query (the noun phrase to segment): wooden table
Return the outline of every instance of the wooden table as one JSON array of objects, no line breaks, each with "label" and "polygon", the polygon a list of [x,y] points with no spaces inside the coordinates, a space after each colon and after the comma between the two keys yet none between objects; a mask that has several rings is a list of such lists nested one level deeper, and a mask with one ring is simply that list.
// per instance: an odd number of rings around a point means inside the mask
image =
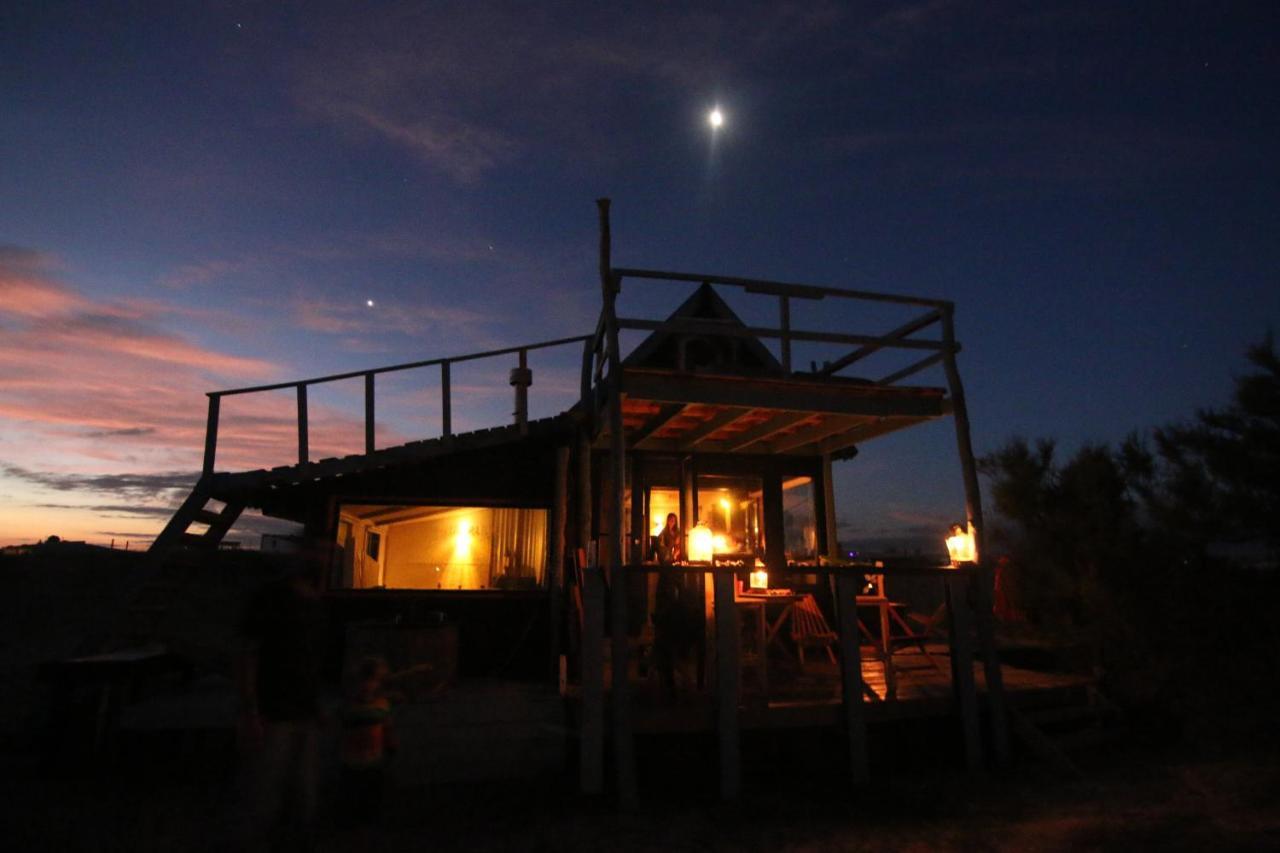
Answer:
[{"label": "wooden table", "polygon": [[[780,630],[793,613],[795,605],[804,595],[788,591],[784,594],[773,594],[755,593],[744,590],[735,594],[735,602],[742,612],[751,616],[757,637],[756,647],[758,659],[743,654],[743,662],[757,664],[763,689],[768,692],[768,647],[777,641]],[[767,606],[770,602],[784,605],[782,610],[774,620],[770,621],[767,612]]]}]

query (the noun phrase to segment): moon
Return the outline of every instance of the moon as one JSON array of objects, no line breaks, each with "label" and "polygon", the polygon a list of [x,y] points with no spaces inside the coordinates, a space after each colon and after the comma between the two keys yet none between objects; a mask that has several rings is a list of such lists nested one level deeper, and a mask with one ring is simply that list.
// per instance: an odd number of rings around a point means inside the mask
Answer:
[{"label": "moon", "polygon": [[719,129],[724,124],[725,118],[723,113],[718,106],[712,109],[708,115],[708,122],[712,129]]}]

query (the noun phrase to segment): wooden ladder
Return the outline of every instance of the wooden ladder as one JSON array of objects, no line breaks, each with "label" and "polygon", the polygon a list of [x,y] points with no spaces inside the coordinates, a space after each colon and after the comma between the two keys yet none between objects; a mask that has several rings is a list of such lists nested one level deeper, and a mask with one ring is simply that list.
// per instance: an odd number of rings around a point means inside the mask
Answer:
[{"label": "wooden ladder", "polygon": [[[191,493],[152,544],[148,552],[153,557],[163,557],[181,548],[189,548],[206,551],[216,550],[229,529],[239,517],[245,508],[244,503],[228,502],[219,510],[211,510],[206,507],[212,496],[206,479],[202,478],[193,488]],[[204,532],[192,532],[190,527],[200,524],[206,525]]]}]

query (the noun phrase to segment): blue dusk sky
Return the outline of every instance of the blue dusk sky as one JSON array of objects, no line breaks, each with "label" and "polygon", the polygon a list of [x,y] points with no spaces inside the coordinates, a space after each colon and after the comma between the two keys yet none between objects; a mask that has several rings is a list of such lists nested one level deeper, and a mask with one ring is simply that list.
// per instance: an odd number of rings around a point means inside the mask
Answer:
[{"label": "blue dusk sky", "polygon": [[[1280,322],[1280,50],[1280,4],[1218,2],[926,2],[673,4],[205,2],[85,3],[9,1],[0,10],[0,544],[47,537],[145,542],[157,531],[200,469],[206,392],[587,333],[599,309],[594,198],[613,198],[615,264],[789,280],[953,300],[977,452],[991,451],[1014,435],[1057,438],[1064,449],[1125,436],[1224,402],[1246,349]],[[843,539],[932,536],[964,511],[952,422],[943,420],[870,442],[836,470]],[[288,463],[293,452],[292,399],[286,393],[227,401],[221,464],[232,469]],[[437,375],[404,373],[379,386],[379,441],[385,445],[439,433]],[[494,426],[511,416],[506,359],[455,374],[455,429]],[[362,445],[360,384],[313,390],[314,455],[355,452]],[[574,400],[576,350],[534,357],[533,414],[551,414]],[[903,316],[825,302],[796,308],[795,324],[869,335],[890,330]],[[624,290],[623,312],[659,318],[688,293],[664,285]],[[857,371],[874,379],[899,364],[887,355]],[[713,132],[706,116],[718,104],[726,123]],[[736,297],[744,317],[773,321]],[[812,349],[799,358],[834,358],[840,351]]]}]

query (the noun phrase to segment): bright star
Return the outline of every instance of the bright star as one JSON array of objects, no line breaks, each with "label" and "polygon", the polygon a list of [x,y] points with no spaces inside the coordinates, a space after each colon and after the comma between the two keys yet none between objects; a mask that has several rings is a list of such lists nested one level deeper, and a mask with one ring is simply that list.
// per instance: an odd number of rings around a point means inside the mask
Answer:
[{"label": "bright star", "polygon": [[724,124],[724,116],[719,107],[714,107],[708,116],[708,122],[713,129],[718,129]]},{"label": "bright star", "polygon": [[374,307],[375,303],[373,299],[369,299],[367,300],[366,301],[366,306],[371,308]]}]

